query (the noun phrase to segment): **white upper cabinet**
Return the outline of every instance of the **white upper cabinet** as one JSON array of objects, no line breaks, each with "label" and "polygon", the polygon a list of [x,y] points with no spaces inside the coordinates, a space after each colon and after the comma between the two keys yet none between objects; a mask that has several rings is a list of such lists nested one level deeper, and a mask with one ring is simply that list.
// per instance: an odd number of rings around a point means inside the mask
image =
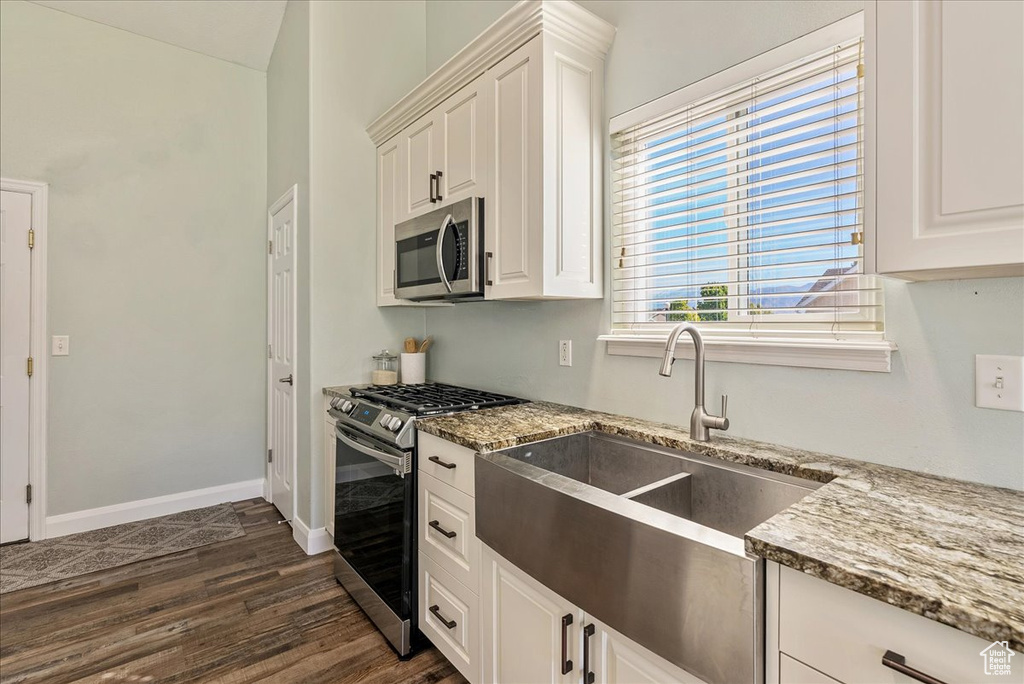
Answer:
[{"label": "white upper cabinet", "polygon": [[868,185],[868,209],[874,208],[874,251],[874,271],[910,279],[929,279],[1024,275],[1024,53],[1024,4],[1019,2],[983,1],[975,2],[888,0],[868,3],[866,24],[868,119],[869,148],[867,158],[875,180]]},{"label": "white upper cabinet", "polygon": [[[471,196],[484,198],[485,299],[540,299],[601,298],[603,294],[603,110],[604,56],[614,36],[614,27],[570,1],[526,0],[517,5],[369,127],[383,164],[385,151],[398,149],[394,162],[398,179],[392,189],[398,201],[391,217],[378,213],[378,240],[393,240],[395,224]],[[381,272],[378,305],[400,304],[393,294],[393,258],[382,251],[377,265]]]},{"label": "white upper cabinet", "polygon": [[394,297],[395,246],[394,240],[397,209],[403,195],[400,188],[399,157],[399,138],[396,137],[378,148],[377,169],[377,278],[376,298],[378,307],[398,304],[402,301]]},{"label": "white upper cabinet", "polygon": [[399,134],[399,153],[398,164],[402,174],[403,190],[396,221],[398,223],[467,197],[483,195],[486,170],[484,124],[487,108],[482,90],[483,78],[479,78],[442,103],[428,114],[414,122]]},{"label": "white upper cabinet", "polygon": [[492,96],[494,114],[488,140],[492,170],[485,203],[488,286],[485,293],[488,299],[599,298],[603,296],[602,236],[603,232],[602,115],[603,61],[550,34],[542,33],[489,70],[485,77]]},{"label": "white upper cabinet", "polygon": [[445,101],[439,108],[437,116],[442,134],[442,141],[437,169],[441,174],[437,182],[439,201],[447,204],[484,193],[487,169],[485,126],[489,110],[489,105],[483,79],[479,78]]}]

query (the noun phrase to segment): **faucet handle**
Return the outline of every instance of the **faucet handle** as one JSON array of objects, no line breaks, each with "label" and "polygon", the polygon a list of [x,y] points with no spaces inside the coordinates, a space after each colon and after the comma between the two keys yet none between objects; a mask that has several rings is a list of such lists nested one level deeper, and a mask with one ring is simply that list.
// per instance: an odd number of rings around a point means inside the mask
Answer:
[{"label": "faucet handle", "polygon": [[724,393],[721,397],[721,417],[725,418],[727,415],[728,395]]}]

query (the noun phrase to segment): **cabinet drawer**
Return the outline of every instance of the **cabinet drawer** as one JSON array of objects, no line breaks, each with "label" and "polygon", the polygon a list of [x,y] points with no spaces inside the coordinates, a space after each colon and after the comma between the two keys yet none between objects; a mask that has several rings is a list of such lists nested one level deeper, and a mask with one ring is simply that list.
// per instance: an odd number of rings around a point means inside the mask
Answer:
[{"label": "cabinet drawer", "polygon": [[419,628],[470,682],[479,682],[479,624],[478,619],[479,601],[477,596],[443,569],[422,551],[419,555],[420,570],[419,575]]},{"label": "cabinet drawer", "polygon": [[417,456],[419,469],[471,496],[474,496],[474,461],[475,453],[471,450],[431,435],[420,432],[418,436],[418,449]]},{"label": "cabinet drawer", "polygon": [[478,593],[479,581],[478,572],[480,543],[475,537],[474,501],[471,497],[421,471],[419,479],[419,548],[454,577],[473,591]]},{"label": "cabinet drawer", "polygon": [[839,682],[804,664],[784,654],[780,654],[780,684],[840,684]]},{"label": "cabinet drawer", "polygon": [[881,664],[883,655],[890,650],[905,657],[907,665],[944,682],[976,682],[985,678],[981,653],[989,644],[982,639],[783,566],[780,573],[779,632],[779,650],[845,684],[912,684],[912,679]]}]

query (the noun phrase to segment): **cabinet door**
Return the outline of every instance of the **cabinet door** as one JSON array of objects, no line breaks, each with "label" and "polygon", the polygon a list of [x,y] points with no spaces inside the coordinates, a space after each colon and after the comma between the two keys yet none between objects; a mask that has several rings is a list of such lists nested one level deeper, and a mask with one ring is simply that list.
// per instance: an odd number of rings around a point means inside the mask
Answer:
[{"label": "cabinet door", "polygon": [[402,302],[394,297],[395,242],[395,225],[398,221],[396,209],[400,195],[400,163],[399,159],[400,135],[378,148],[378,167],[377,190],[378,195],[377,218],[377,306],[397,305]]},{"label": "cabinet door", "polygon": [[[579,682],[581,678],[581,656],[579,636],[584,617],[582,611],[549,590],[488,548],[482,547],[481,608],[483,623],[483,648],[484,682],[499,684],[534,684]],[[567,615],[572,622],[565,626],[566,650],[565,657],[573,661],[568,673],[563,675],[563,619]]]},{"label": "cabinet door", "polygon": [[402,200],[399,204],[398,223],[430,211],[438,206],[433,199],[431,175],[437,172],[443,133],[438,122],[440,118],[436,109],[413,123],[399,135],[400,143],[399,161],[402,178]]},{"label": "cabinet door", "polygon": [[326,420],[325,425],[324,439],[325,449],[324,457],[325,483],[324,493],[325,511],[325,524],[327,532],[334,538],[335,500],[336,494],[335,487],[336,451],[335,424],[334,420]]},{"label": "cabinet door", "polygon": [[671,682],[679,682],[685,684],[703,684],[702,680],[692,675],[633,641],[623,636],[602,623],[587,616],[588,624],[592,622],[595,626],[595,633],[590,638],[589,648],[594,655],[591,667],[595,675],[595,682],[599,684],[665,684]]},{"label": "cabinet door", "polygon": [[442,172],[439,184],[441,203],[448,204],[468,197],[485,195],[486,161],[486,138],[484,134],[487,109],[487,90],[484,86],[484,78],[480,77],[444,102],[438,109],[438,124],[441,128],[439,156],[435,163],[436,169]]},{"label": "cabinet door", "polygon": [[538,36],[490,69],[485,76],[493,111],[488,129],[488,153],[491,170],[485,204],[485,249],[492,254],[486,266],[489,282],[485,294],[489,299],[536,297],[542,294],[543,243],[544,231],[542,168],[543,140],[542,120],[543,108],[542,36]]},{"label": "cabinet door", "polygon": [[868,210],[873,189],[876,272],[920,279],[1024,274],[1024,126],[1024,4],[1015,1],[948,2],[900,0],[868,3],[867,44],[868,117],[874,116],[873,164],[869,157],[869,172],[874,168],[875,182],[868,182]]}]

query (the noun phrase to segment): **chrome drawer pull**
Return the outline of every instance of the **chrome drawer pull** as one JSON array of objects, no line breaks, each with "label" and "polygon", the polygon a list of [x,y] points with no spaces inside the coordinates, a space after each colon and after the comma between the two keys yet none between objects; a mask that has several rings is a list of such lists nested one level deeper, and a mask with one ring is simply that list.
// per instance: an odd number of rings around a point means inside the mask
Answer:
[{"label": "chrome drawer pull", "polygon": [[450,531],[446,530],[441,526],[437,520],[432,520],[427,524],[432,528],[446,537],[450,539],[455,538],[458,534],[454,531]]},{"label": "chrome drawer pull", "polygon": [[447,469],[455,469],[458,465],[454,463],[449,463],[442,461],[439,457],[435,456],[430,456],[428,460],[441,466]]},{"label": "chrome drawer pull", "polygon": [[450,621],[444,618],[440,613],[438,605],[434,605],[429,607],[429,611],[449,629],[454,629],[457,625],[457,621]]},{"label": "chrome drawer pull", "polygon": [[944,684],[944,682],[907,665],[905,657],[888,649],[882,659],[882,665],[905,675],[924,684]]}]

